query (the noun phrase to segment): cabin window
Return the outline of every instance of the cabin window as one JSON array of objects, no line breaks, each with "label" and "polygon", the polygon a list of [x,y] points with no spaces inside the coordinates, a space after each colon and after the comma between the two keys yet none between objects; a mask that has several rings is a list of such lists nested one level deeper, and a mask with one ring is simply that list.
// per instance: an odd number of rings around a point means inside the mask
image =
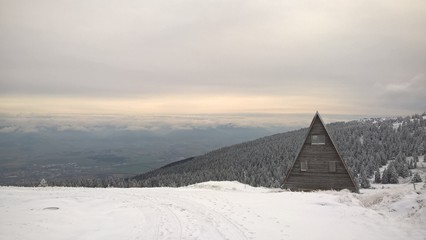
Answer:
[{"label": "cabin window", "polygon": [[325,135],[312,135],[311,138],[311,144],[314,145],[325,145]]},{"label": "cabin window", "polygon": [[336,162],[334,161],[330,161],[329,164],[329,172],[336,172]]},{"label": "cabin window", "polygon": [[308,164],[307,161],[301,161],[301,170],[302,172],[306,172],[308,168]]}]

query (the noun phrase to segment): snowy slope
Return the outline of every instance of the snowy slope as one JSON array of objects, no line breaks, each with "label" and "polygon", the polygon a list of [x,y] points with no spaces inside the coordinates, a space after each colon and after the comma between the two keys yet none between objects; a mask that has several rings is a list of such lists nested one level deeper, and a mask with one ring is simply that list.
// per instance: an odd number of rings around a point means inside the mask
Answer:
[{"label": "snowy slope", "polygon": [[[0,240],[25,239],[202,239],[374,239],[425,239],[426,231],[424,226],[426,221],[426,192],[424,188],[416,193],[411,184],[388,185],[383,189],[368,190],[358,194],[342,191],[338,192],[330,191],[307,193],[282,191],[277,189],[254,188],[235,182],[208,182],[181,188],[90,189],[86,188],[32,188],[0,187]],[[420,183],[418,189],[424,184]]]}]

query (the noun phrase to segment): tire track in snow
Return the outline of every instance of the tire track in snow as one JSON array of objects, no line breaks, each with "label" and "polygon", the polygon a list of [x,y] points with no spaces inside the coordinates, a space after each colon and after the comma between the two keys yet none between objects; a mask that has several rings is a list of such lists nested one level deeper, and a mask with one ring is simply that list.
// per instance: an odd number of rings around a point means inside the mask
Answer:
[{"label": "tire track in snow", "polygon": [[[145,219],[151,220],[149,221],[146,226],[142,226],[142,228],[147,229],[151,228],[155,226],[155,231],[152,231],[154,235],[148,235],[149,231],[142,232],[144,239],[154,239],[158,240],[165,239],[171,239],[182,240],[182,223],[180,219],[173,211],[170,207],[171,203],[165,203],[163,199],[150,192],[150,193],[142,195],[134,194],[124,194],[135,199],[134,202],[138,203],[136,206],[141,212]],[[150,209],[150,211],[146,211],[146,209]]]},{"label": "tire track in snow", "polygon": [[[130,194],[122,194],[128,196],[134,199],[133,202],[138,204],[134,204],[137,210],[141,212],[145,220],[149,220],[149,224],[146,225],[147,229],[145,226],[136,226],[142,230],[137,232],[141,235],[136,238],[138,239],[154,239],[158,240],[160,235],[160,230],[162,218],[164,217],[157,203],[147,196],[145,195],[134,194],[134,193]],[[150,232],[154,235],[149,235],[150,231],[145,230],[153,227],[154,225],[155,230]],[[160,213],[160,215],[152,214],[152,209],[156,213]],[[146,211],[147,208],[150,211]],[[139,238],[142,236],[144,238]]]},{"label": "tire track in snow", "polygon": [[[168,205],[163,203],[159,198],[151,196],[144,196],[152,205],[153,208],[155,208],[157,213],[160,213],[161,220],[157,226],[157,234],[154,239],[176,239],[181,240],[182,238],[182,223],[178,216],[170,209]],[[174,226],[177,226],[177,237],[175,238],[176,234],[173,230]],[[175,223],[170,224],[170,218]],[[166,225],[171,224],[168,226]]]},{"label": "tire track in snow", "polygon": [[[138,197],[145,202],[145,204],[154,209],[151,213],[156,213],[160,215],[158,223],[154,223],[157,229],[151,239],[231,239],[242,240],[249,239],[241,228],[235,223],[222,213],[219,212],[212,207],[197,202],[190,199],[184,198],[175,193],[171,194],[153,191]],[[154,216],[145,215],[148,220]],[[153,224],[147,227],[153,227]],[[139,196],[133,195],[134,198]]]},{"label": "tire track in snow", "polygon": [[199,221],[205,222],[203,225],[207,223],[213,224],[213,226],[217,233],[223,237],[223,239],[243,239],[241,240],[249,239],[241,228],[226,216],[223,214],[215,210],[215,209],[204,204],[199,203],[190,199],[179,197],[181,196],[174,196],[172,205],[178,208],[186,210],[191,212],[197,217]]},{"label": "tire track in snow", "polygon": [[[201,206],[207,209],[215,215],[225,220],[228,224],[232,226],[234,230],[236,230],[238,236],[240,237],[236,238],[232,237],[231,239],[242,239],[246,240],[249,239],[246,234],[244,230],[237,224],[235,223],[226,216],[226,215],[219,212],[214,209],[214,208],[206,206],[206,205],[193,201],[194,200],[184,199],[187,201],[191,202],[192,205],[196,205]],[[216,204],[213,200],[212,203],[216,205]],[[207,199],[210,199],[208,196]]]},{"label": "tire track in snow", "polygon": [[179,226],[178,231],[178,239],[181,240],[182,238],[182,223],[178,216],[173,212],[167,204],[165,207],[168,211],[168,212],[172,214],[173,218],[175,221],[176,222],[177,222]]}]

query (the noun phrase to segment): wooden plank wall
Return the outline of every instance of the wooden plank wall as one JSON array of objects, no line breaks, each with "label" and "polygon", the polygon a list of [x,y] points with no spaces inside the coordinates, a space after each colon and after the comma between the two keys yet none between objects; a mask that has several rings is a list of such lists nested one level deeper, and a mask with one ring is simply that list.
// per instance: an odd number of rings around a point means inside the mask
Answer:
[{"label": "wooden plank wall", "polygon": [[[318,117],[316,117],[310,132],[302,147],[301,151],[293,166],[284,186],[286,188],[294,190],[304,190],[308,191],[313,190],[317,190],[336,189],[334,190],[348,189],[356,192],[357,190],[354,185],[327,133],[325,128]],[[310,138],[312,134],[325,135],[325,145],[311,145],[311,141]],[[336,172],[329,172],[329,161],[336,161]],[[301,172],[301,161],[308,161],[308,170],[305,172]]]}]

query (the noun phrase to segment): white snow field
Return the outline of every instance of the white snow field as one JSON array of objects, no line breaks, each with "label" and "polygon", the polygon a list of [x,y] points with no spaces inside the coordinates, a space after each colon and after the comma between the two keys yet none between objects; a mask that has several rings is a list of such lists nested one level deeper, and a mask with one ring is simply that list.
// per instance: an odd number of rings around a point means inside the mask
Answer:
[{"label": "white snow field", "polygon": [[345,191],[324,191],[307,193],[282,191],[278,189],[254,188],[235,182],[207,182],[187,187],[177,188],[137,188],[125,189],[109,188],[105,189],[49,187],[39,188],[0,187],[0,240],[25,239],[73,239],[204,239],[269,239],[310,239],[360,239],[364,240],[393,239],[426,239],[426,191],[422,183],[417,184],[417,193],[411,184],[385,185],[374,185],[379,189],[363,190],[361,194],[356,194]]}]

